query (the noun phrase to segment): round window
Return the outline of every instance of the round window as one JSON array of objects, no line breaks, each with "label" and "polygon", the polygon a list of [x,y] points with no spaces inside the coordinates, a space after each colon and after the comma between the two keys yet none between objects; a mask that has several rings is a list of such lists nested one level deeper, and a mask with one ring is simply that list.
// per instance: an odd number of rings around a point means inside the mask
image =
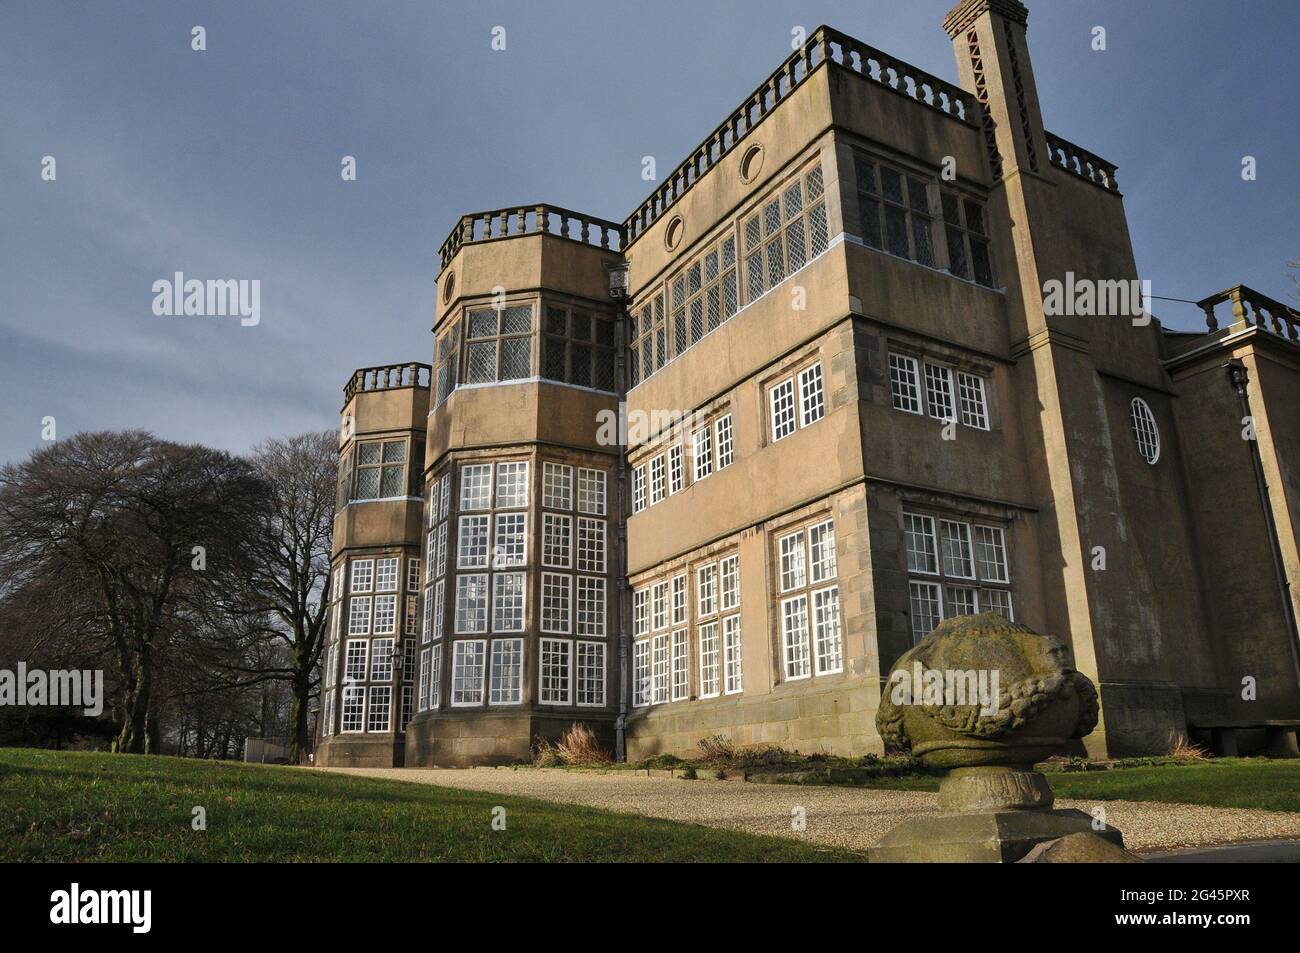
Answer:
[{"label": "round window", "polygon": [[444,282],[442,299],[445,304],[450,301],[454,292],[455,278],[454,272],[448,272],[447,276]]},{"label": "round window", "polygon": [[671,251],[677,248],[681,241],[684,231],[684,224],[681,216],[676,216],[668,224],[665,230],[665,235],[664,239],[666,248]]},{"label": "round window", "polygon": [[740,176],[743,182],[750,183],[757,177],[762,167],[764,154],[762,146],[758,144],[753,144],[743,153],[740,163]]},{"label": "round window", "polygon": [[1138,451],[1149,464],[1157,463],[1160,453],[1160,437],[1158,428],[1151,408],[1142,398],[1136,397],[1131,400],[1131,424]]}]

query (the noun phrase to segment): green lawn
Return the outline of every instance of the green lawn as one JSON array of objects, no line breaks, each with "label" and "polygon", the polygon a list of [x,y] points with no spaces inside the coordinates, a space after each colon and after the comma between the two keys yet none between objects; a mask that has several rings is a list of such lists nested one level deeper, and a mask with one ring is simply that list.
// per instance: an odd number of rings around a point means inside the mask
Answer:
[{"label": "green lawn", "polygon": [[[1223,758],[1197,763],[1115,768],[1103,771],[1075,772],[1049,771],[1048,776],[1057,797],[1090,800],[1144,800],[1300,812],[1300,760],[1238,759]],[[939,779],[930,777],[874,778],[861,786],[884,789],[938,791]]]},{"label": "green lawn", "polygon": [[[539,801],[409,783],[320,774],[304,769],[221,763],[163,757],[0,749],[0,861],[528,861],[749,862],[862,861],[861,855],[807,846],[791,841]],[[206,807],[207,831],[193,831],[191,821],[193,806]],[[497,804],[506,807],[506,831],[492,830],[492,812]]]}]

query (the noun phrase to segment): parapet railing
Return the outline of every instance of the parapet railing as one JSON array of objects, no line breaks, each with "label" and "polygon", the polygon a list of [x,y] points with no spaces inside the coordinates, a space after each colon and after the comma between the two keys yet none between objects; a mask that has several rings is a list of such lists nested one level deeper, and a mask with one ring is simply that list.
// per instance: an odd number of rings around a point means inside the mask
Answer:
[{"label": "parapet railing", "polygon": [[1293,342],[1300,343],[1300,311],[1242,285],[1235,285],[1196,303],[1205,312],[1207,328],[1212,332],[1219,331],[1220,325],[1214,309],[1216,305],[1225,302],[1231,302],[1233,325],[1251,326]]},{"label": "parapet railing", "polygon": [[548,234],[611,250],[621,250],[624,245],[623,225],[548,204],[534,204],[492,210],[463,215],[440,249],[441,264],[444,268],[460,248],[466,244],[529,234]]},{"label": "parapet railing", "polygon": [[825,62],[834,62],[884,86],[968,124],[974,124],[974,99],[968,92],[826,26],[821,26],[694,150],[625,221],[623,226],[629,246],[697,181],[742,141],[773,109]]},{"label": "parapet railing", "polygon": [[1050,160],[1052,164],[1109,191],[1119,191],[1115,175],[1117,166],[1074,144],[1050,132],[1046,132],[1046,138]]},{"label": "parapet railing", "polygon": [[344,402],[345,406],[358,392],[366,392],[408,388],[430,388],[432,365],[415,362],[394,364],[357,369],[344,387]]}]

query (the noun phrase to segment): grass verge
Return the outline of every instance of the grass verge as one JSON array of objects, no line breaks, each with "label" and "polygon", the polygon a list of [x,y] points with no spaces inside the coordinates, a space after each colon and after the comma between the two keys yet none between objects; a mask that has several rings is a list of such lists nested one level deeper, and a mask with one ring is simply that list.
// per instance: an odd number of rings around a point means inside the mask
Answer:
[{"label": "grass verge", "polygon": [[[294,861],[753,862],[861,861],[860,854],[805,845],[799,842],[535,800],[409,783],[318,773],[309,770],[149,756],[0,749],[0,861],[271,862]],[[492,829],[493,808],[506,807],[506,831]],[[207,830],[192,829],[195,806],[205,808]]]}]

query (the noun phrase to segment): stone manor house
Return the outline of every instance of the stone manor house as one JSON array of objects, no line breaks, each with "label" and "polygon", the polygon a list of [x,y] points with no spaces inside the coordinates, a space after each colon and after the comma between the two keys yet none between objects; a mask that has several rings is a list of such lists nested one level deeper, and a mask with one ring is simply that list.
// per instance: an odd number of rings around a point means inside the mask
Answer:
[{"label": "stone manor house", "polygon": [[1171,732],[1209,733],[1223,747],[1260,736],[1284,747],[1300,708],[1296,607],[1300,566],[1300,316],[1241,285],[1205,298],[1206,330],[1188,334],[1108,305],[1100,317],[1044,304],[1050,282],[1115,289],[1137,277],[1115,166],[1045,129],[1026,37],[1028,11],[1016,0],[963,0],[946,16],[961,85],[952,85],[829,27],[817,29],[620,224],[548,205],[519,205],[463,216],[442,246],[431,362],[357,369],[344,389],[330,630],[320,706],[318,764],[422,766],[507,763],[528,758],[531,744],[583,721],[619,754],[689,753],[704,736],[853,755],[883,750],[873,719],[890,663],[947,616],[993,610],[1060,639],[1100,690],[1103,722],[1086,742],[1092,755],[1165,751]]}]

